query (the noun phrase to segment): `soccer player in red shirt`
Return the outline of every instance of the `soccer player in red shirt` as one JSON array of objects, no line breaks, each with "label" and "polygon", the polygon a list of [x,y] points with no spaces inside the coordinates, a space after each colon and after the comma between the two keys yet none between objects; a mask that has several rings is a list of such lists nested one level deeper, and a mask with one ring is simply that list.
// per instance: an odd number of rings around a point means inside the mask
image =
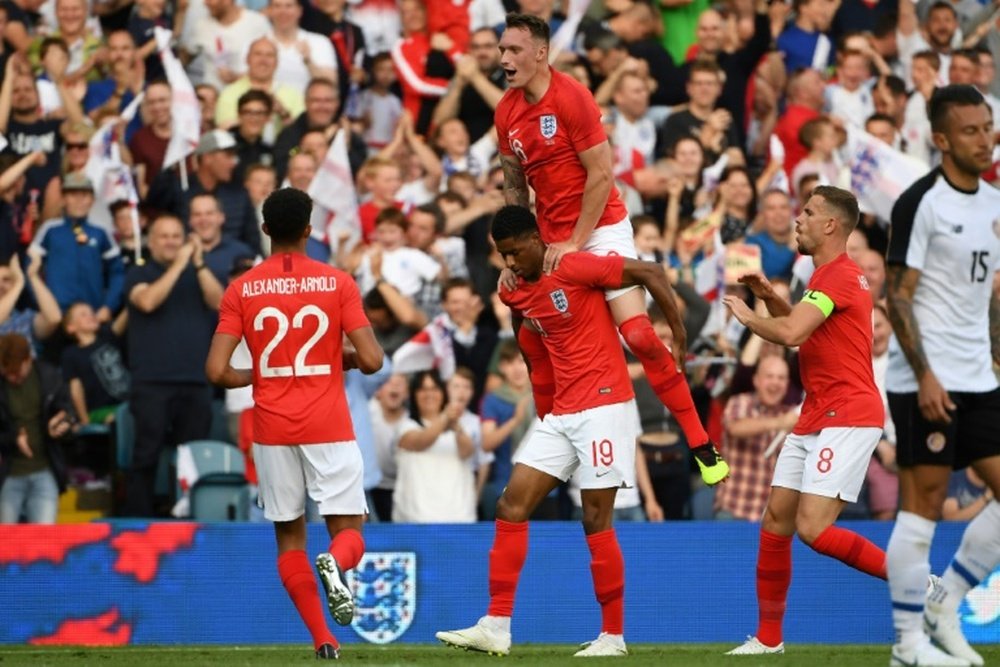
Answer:
[{"label": "soccer player in red shirt", "polygon": [[812,256],[816,270],[800,303],[794,307],[776,295],[769,282],[759,273],[741,279],[758,299],[763,300],[771,317],[760,317],[735,295],[722,299],[738,320],[763,339],[799,349],[800,371],[806,394],[800,418],[783,445],[774,472],[771,491],[762,521],[757,566],[758,632],[729,655],[783,653],[782,625],[791,573],[791,542],[794,534],[818,553],[828,555],[872,576],[886,579],[886,557],[881,549],[858,534],[833,525],[845,504],[857,500],[873,452],[881,437],[885,411],[874,380],[872,363],[873,303],[864,272],[846,255],[846,241],[859,219],[858,200],[848,191],[830,186],[817,186],[796,221],[798,251]]},{"label": "soccer player in red shirt", "polygon": [[[557,268],[564,254],[580,250],[600,255],[616,254],[636,259],[632,228],[625,207],[614,188],[612,151],[600,118],[600,112],[590,92],[570,77],[548,66],[549,27],[544,20],[529,15],[508,13],[505,30],[499,44],[508,88],[494,112],[507,204],[529,206],[529,184],[534,190],[541,240],[548,245],[543,268],[546,274]],[[642,290],[630,287],[605,294],[613,319],[632,352],[641,362],[652,388],[679,423],[707,484],[713,485],[725,479],[729,470],[701,424],[681,367],[685,352],[683,340],[675,340],[673,354],[667,354],[648,317]],[[540,415],[550,401],[543,391],[551,374],[543,357],[531,368],[538,381],[533,383]],[[540,351],[538,340],[527,340],[527,344]],[[508,273],[502,279],[511,285]]]},{"label": "soccer player in red shirt", "polygon": [[[253,452],[265,516],[274,522],[279,554],[277,565],[281,580],[312,636],[317,658],[337,659],[340,646],[327,627],[316,583],[306,552],[305,495],[319,505],[332,540],[328,550],[317,556],[316,565],[327,592],[328,607],[338,625],[350,624],[355,604],[342,573],[358,564],[365,550],[361,530],[366,511],[361,453],[355,441],[344,388],[343,370],[356,367],[368,374],[381,369],[383,352],[364,313],[358,287],[347,273],[308,258],[304,252],[310,233],[311,198],[299,190],[285,188],[272,193],[263,204],[264,232],[271,238],[272,256],[228,285],[221,304],[219,321],[206,364],[206,374],[212,383],[228,388],[253,385]],[[244,337],[253,359],[253,370],[234,369],[230,363],[232,353]],[[343,348],[345,334],[354,350]]]},{"label": "soccer player in red shirt", "polygon": [[497,505],[495,538],[489,561],[490,604],[486,615],[472,628],[436,633],[439,640],[454,646],[505,655],[511,646],[510,622],[517,583],[527,553],[528,519],[536,507],[551,491],[575,474],[582,490],[583,525],[592,557],[591,566],[595,592],[602,609],[601,635],[575,655],[582,656],[618,656],[627,654],[623,633],[624,562],[611,521],[617,489],[634,485],[636,439],[640,431],[632,386],[621,345],[604,300],[604,289],[643,284],[667,317],[672,329],[683,334],[683,326],[662,266],[617,255],[602,257],[586,253],[565,253],[557,269],[548,274],[542,270],[546,248],[534,217],[528,208],[507,205],[497,213],[492,224],[492,236],[508,268],[518,277],[513,291],[501,286],[500,297],[511,308],[516,333],[522,338],[531,330],[542,342],[553,362],[555,389],[553,407],[515,456],[512,475]]}]

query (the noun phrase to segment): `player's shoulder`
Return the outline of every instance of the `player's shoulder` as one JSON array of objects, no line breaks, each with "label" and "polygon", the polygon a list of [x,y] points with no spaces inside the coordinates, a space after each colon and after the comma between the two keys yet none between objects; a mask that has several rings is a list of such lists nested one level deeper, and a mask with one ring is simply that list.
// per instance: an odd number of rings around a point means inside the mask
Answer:
[{"label": "player's shoulder", "polygon": [[512,111],[523,97],[523,93],[518,89],[514,88],[508,88],[502,95],[494,111],[495,124],[500,124],[506,121]]},{"label": "player's shoulder", "polygon": [[553,100],[564,110],[580,110],[580,103],[596,105],[593,95],[588,88],[571,76],[552,69],[552,76],[551,85],[555,94]]},{"label": "player's shoulder", "polygon": [[894,224],[901,219],[913,219],[921,205],[942,178],[940,168],[936,167],[920,178],[915,181],[902,193],[893,206],[891,215]]}]

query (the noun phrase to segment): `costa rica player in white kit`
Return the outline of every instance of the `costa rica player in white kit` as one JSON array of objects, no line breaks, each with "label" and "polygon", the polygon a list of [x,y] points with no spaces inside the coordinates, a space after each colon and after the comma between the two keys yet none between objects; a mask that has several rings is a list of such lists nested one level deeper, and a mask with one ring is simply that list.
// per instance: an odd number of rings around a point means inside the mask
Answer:
[{"label": "costa rica player in white kit", "polygon": [[[600,111],[590,91],[572,78],[549,67],[549,27],[543,19],[525,14],[508,14],[499,46],[508,89],[496,107],[495,120],[507,204],[529,206],[529,186],[534,189],[541,240],[547,244],[543,268],[546,274],[557,268],[564,254],[580,250],[600,255],[616,254],[636,259],[632,228],[625,208],[613,183],[612,151],[600,118]],[[684,357],[683,341],[675,339],[672,354],[659,339],[646,312],[645,297],[641,289],[608,290],[606,296],[613,320],[628,346],[641,363],[652,388],[678,422],[706,483],[712,486],[724,480],[730,472],[701,423],[679,362]],[[529,358],[537,407],[541,416],[551,401],[551,366],[537,337],[525,336],[521,341],[523,351]],[[512,288],[514,280],[507,271],[500,280]]]},{"label": "costa rica player in white kit", "polygon": [[[317,658],[337,659],[340,646],[327,627],[313,571],[306,553],[305,499],[307,495],[318,504],[332,540],[328,548],[315,561],[334,620],[342,626],[351,622],[355,605],[342,573],[358,564],[365,550],[361,529],[367,509],[364,490],[362,458],[353,431],[344,388],[343,369],[356,367],[367,374],[380,370],[384,356],[364,312],[358,288],[349,274],[305,256],[312,202],[306,193],[288,187],[272,193],[263,203],[264,231],[271,239],[272,255],[229,285],[221,302],[219,322],[206,363],[206,374],[212,383],[228,388],[253,385],[253,451],[265,516],[274,522],[278,548],[278,569],[281,580],[313,638]],[[253,359],[253,370],[234,369],[230,364],[232,353],[244,337]],[[342,342],[345,334],[355,349],[346,351]]]},{"label": "costa rica player in white kit", "polygon": [[495,216],[491,233],[506,265],[518,278],[515,289],[500,288],[500,298],[511,307],[519,339],[531,332],[540,337],[553,361],[555,389],[553,406],[533,435],[518,450],[512,475],[497,505],[495,538],[489,561],[489,604],[487,614],[472,628],[437,633],[437,638],[449,645],[503,655],[509,652],[511,644],[510,622],[518,579],[527,553],[529,515],[552,490],[575,474],[582,488],[583,524],[590,553],[594,590],[602,610],[602,628],[599,637],[578,652],[578,656],[627,656],[623,634],[624,612],[624,562],[611,521],[617,488],[634,485],[636,439],[640,431],[634,396],[621,345],[604,300],[604,290],[632,285],[646,286],[678,335],[683,337],[683,328],[662,265],[618,256],[597,256],[587,253],[568,253],[550,275],[542,271],[545,249],[533,213],[521,206],[505,206]]}]

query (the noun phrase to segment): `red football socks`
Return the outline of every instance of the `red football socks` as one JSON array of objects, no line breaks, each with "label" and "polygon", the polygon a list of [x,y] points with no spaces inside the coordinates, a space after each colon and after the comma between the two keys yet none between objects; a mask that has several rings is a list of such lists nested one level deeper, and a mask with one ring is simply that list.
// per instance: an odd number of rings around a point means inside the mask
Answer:
[{"label": "red football socks", "polygon": [[313,570],[304,550],[292,550],[279,555],[277,562],[278,571],[283,584],[312,637],[314,647],[318,649],[323,644],[330,643],[336,647],[340,645],[328,629]]},{"label": "red football socks", "polygon": [[334,558],[342,572],[352,569],[357,565],[364,553],[365,545],[362,535],[357,529],[343,529],[336,534],[330,544],[329,551]]},{"label": "red football socks", "polygon": [[530,373],[530,379],[537,416],[541,419],[552,411],[555,390],[554,373],[550,357],[539,334],[523,326],[519,329],[518,340],[519,346],[524,354]]},{"label": "red football socks", "polygon": [[497,519],[495,523],[495,540],[489,556],[489,587],[490,601],[487,614],[491,616],[508,617],[512,616],[515,595],[520,573],[526,558],[528,545],[528,522],[512,523]]},{"label": "red football socks", "polygon": [[819,553],[835,558],[860,571],[883,580],[887,579],[886,556],[884,551],[865,538],[850,530],[831,525],[824,530],[813,542],[810,546]]},{"label": "red football socks", "polygon": [[792,536],[782,536],[761,530],[756,574],[759,620],[757,639],[766,646],[774,647],[782,643],[782,624],[791,577],[791,552]]},{"label": "red football socks", "polygon": [[624,619],[624,560],[613,528],[587,536],[587,541],[591,554],[591,569],[596,597],[601,606],[602,614],[602,632],[617,635],[623,635]]},{"label": "red football socks", "polygon": [[693,448],[706,444],[709,438],[698,415],[685,376],[678,370],[673,356],[657,335],[648,316],[643,314],[631,318],[620,325],[619,331],[633,353],[641,362],[650,385],[661,401],[670,411],[683,431],[689,447]]}]

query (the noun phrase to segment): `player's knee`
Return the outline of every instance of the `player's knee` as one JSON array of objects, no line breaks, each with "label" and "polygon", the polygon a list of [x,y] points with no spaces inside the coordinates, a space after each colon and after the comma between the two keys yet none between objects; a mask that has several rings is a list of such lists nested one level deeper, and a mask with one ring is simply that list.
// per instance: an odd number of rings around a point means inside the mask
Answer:
[{"label": "player's knee", "polygon": [[496,518],[506,522],[517,523],[528,521],[530,517],[530,512],[526,504],[511,498],[508,493],[504,492],[498,500],[496,507]]},{"label": "player's knee", "polygon": [[796,516],[795,527],[796,533],[802,542],[811,547],[813,543],[827,527],[827,526],[808,517]]},{"label": "player's knee", "polygon": [[670,355],[668,351],[656,333],[648,316],[644,315],[639,315],[628,320],[620,326],[619,331],[628,346],[641,361],[654,360],[660,360]]}]

